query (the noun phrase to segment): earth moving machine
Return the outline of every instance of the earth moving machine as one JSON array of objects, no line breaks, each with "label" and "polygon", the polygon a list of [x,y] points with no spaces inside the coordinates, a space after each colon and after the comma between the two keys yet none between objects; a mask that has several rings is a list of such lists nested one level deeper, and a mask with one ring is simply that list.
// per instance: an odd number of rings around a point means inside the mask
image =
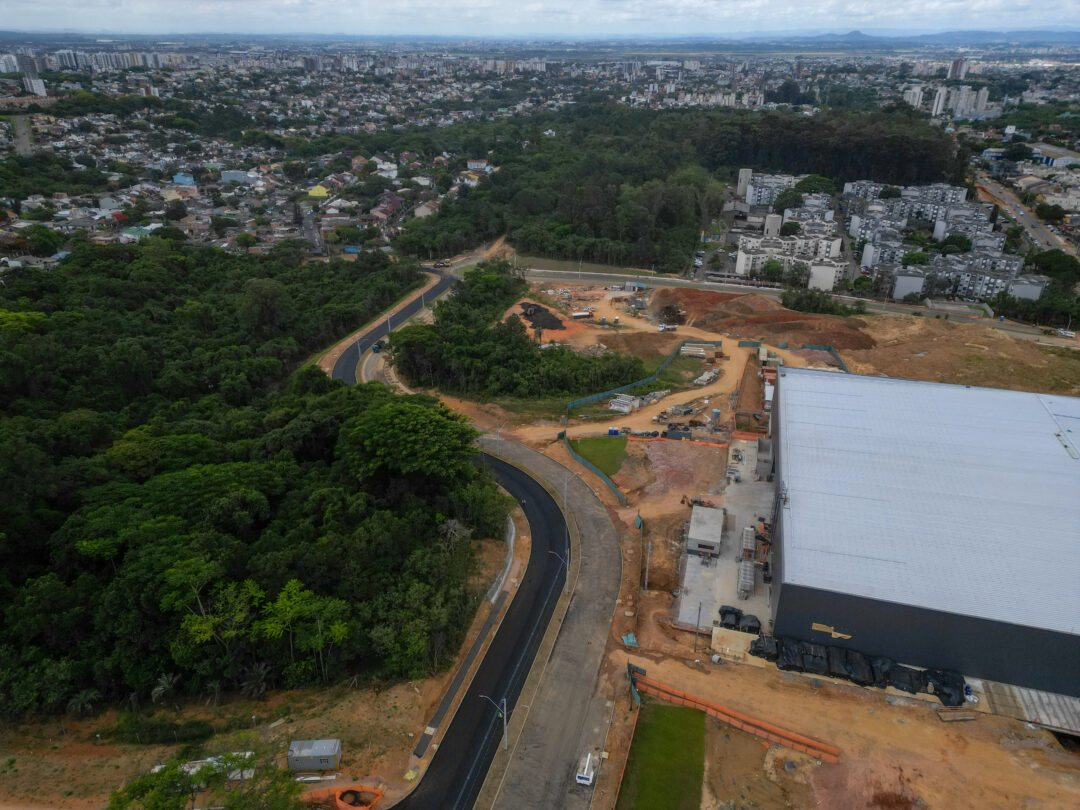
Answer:
[{"label": "earth moving machine", "polygon": [[384,795],[382,790],[376,787],[358,784],[349,785],[313,791],[302,795],[301,800],[312,807],[321,810],[374,810],[381,801]]}]

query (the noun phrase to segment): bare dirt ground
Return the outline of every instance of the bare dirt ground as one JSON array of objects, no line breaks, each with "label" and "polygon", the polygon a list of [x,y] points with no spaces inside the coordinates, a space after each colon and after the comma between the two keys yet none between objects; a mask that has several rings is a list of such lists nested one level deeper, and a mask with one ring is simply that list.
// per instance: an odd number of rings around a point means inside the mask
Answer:
[{"label": "bare dirt ground", "polygon": [[706,718],[706,766],[702,810],[726,810],[730,808],[755,808],[759,810],[780,810],[815,806],[809,777],[814,767],[813,759],[803,754],[771,746],[754,736],[721,723],[713,718]]},{"label": "bare dirt ground", "polygon": [[[1060,808],[1080,806],[1080,757],[1064,751],[1047,731],[1029,729],[1018,721],[984,714],[961,728],[940,722],[932,705],[914,701],[892,706],[881,693],[850,686],[822,684],[769,669],[731,664],[698,664],[650,655],[629,657],[650,675],[702,697],[834,744],[843,750],[839,765],[816,765],[784,749],[776,749],[775,758],[796,763],[778,785],[788,789],[777,794],[759,781],[762,771],[775,774],[776,764],[747,757],[734,775],[720,768],[721,781],[735,779],[748,795],[727,798],[736,806],[848,808]],[[615,670],[625,671],[626,654],[616,651],[611,654]],[[707,781],[712,783],[715,763],[710,761]],[[723,786],[710,784],[710,792]]]},{"label": "bare dirt ground", "polygon": [[[216,735],[202,746],[207,751],[251,750],[262,745],[282,752],[290,739],[341,737],[343,749],[341,779],[383,784],[391,797],[403,795],[410,785],[402,778],[411,765],[411,751],[492,606],[483,600],[453,665],[437,677],[389,685],[374,683],[355,688],[339,685],[330,688],[274,691],[262,701],[234,698],[214,707],[195,702],[181,706],[179,713],[159,708],[158,713],[169,721],[204,720],[239,730]],[[117,722],[117,713],[113,709],[90,719],[52,718],[4,726],[0,731],[0,810],[88,810],[105,806],[110,793],[140,773],[181,754],[183,746],[114,744],[106,732]],[[481,591],[505,565],[505,545],[499,540],[476,541],[478,569],[471,583]],[[529,552],[528,526],[521,515],[514,513],[519,535],[509,581],[516,586]],[[271,722],[283,720],[271,730]]]},{"label": "bare dirt ground", "polygon": [[913,379],[1077,395],[1080,391],[1080,351],[1048,348],[1027,340],[1018,340],[999,330],[976,324],[959,324],[933,318],[897,315],[868,318],[863,330],[874,342],[875,346],[867,350],[846,350],[841,353],[853,373],[878,374]]},{"label": "bare dirt ground", "polygon": [[873,339],[862,331],[863,319],[803,313],[786,309],[775,299],[757,294],[739,294],[683,289],[664,288],[656,291],[650,303],[651,311],[658,312],[667,305],[675,305],[686,312],[687,324],[710,331],[719,332],[742,338],[759,339],[769,343],[784,342],[797,346],[807,343],[830,345],[843,349],[860,349],[873,348]]}]

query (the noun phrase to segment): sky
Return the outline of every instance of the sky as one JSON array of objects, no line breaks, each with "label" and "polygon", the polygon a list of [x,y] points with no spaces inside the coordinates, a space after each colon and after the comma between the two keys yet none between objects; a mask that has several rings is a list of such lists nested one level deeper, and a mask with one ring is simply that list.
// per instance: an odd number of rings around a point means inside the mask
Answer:
[{"label": "sky", "polygon": [[363,35],[439,35],[497,37],[710,35],[717,36],[796,31],[898,30],[913,31],[1030,29],[1080,25],[1080,0],[781,0],[390,0],[79,0],[0,0],[0,30],[141,33],[305,33]]}]

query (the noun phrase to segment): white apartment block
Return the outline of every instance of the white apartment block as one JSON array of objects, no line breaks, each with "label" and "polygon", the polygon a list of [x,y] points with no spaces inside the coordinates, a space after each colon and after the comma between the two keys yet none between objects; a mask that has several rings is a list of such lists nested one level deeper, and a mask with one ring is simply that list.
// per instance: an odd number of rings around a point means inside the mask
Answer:
[{"label": "white apartment block", "polygon": [[746,187],[745,201],[752,206],[771,206],[778,195],[782,192],[793,187],[802,177],[786,175],[763,175],[753,174]]}]

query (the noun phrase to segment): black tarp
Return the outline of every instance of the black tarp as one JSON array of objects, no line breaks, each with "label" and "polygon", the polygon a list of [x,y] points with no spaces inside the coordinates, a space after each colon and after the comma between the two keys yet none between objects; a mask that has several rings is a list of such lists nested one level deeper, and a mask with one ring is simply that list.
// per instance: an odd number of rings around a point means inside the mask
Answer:
[{"label": "black tarp", "polygon": [[769,636],[760,636],[752,641],[749,651],[751,655],[762,658],[768,661],[776,661],[779,655],[779,645],[776,638]]},{"label": "black tarp", "polygon": [[844,648],[834,647],[828,647],[828,656],[827,654],[829,675],[838,678],[847,679],[849,676],[846,665],[846,657]]},{"label": "black tarp", "polygon": [[943,705],[953,707],[961,705],[965,702],[965,682],[963,677],[956,672],[930,669],[924,673],[929,685],[928,691],[932,691]]},{"label": "black tarp", "polygon": [[883,688],[888,685],[888,675],[895,663],[892,659],[885,657],[876,657],[870,660],[874,678],[874,685]]},{"label": "black tarp", "polygon": [[747,614],[740,619],[738,625],[738,629],[743,632],[756,634],[760,633],[761,627],[760,621],[756,616]]},{"label": "black tarp", "polygon": [[865,655],[858,651],[852,650],[846,650],[846,668],[851,681],[862,686],[872,685],[874,682],[874,674],[869,662]]},{"label": "black tarp", "polygon": [[782,639],[780,642],[780,649],[777,664],[778,668],[782,670],[803,671],[803,657],[800,648],[800,643],[789,639]]},{"label": "black tarp", "polygon": [[820,656],[803,653],[803,668],[805,672],[822,675],[828,674],[828,662],[826,656]]},{"label": "black tarp", "polygon": [[902,691],[912,694],[917,694],[925,688],[927,682],[925,673],[920,670],[913,669],[900,665],[894,665],[889,673],[889,685]]}]

